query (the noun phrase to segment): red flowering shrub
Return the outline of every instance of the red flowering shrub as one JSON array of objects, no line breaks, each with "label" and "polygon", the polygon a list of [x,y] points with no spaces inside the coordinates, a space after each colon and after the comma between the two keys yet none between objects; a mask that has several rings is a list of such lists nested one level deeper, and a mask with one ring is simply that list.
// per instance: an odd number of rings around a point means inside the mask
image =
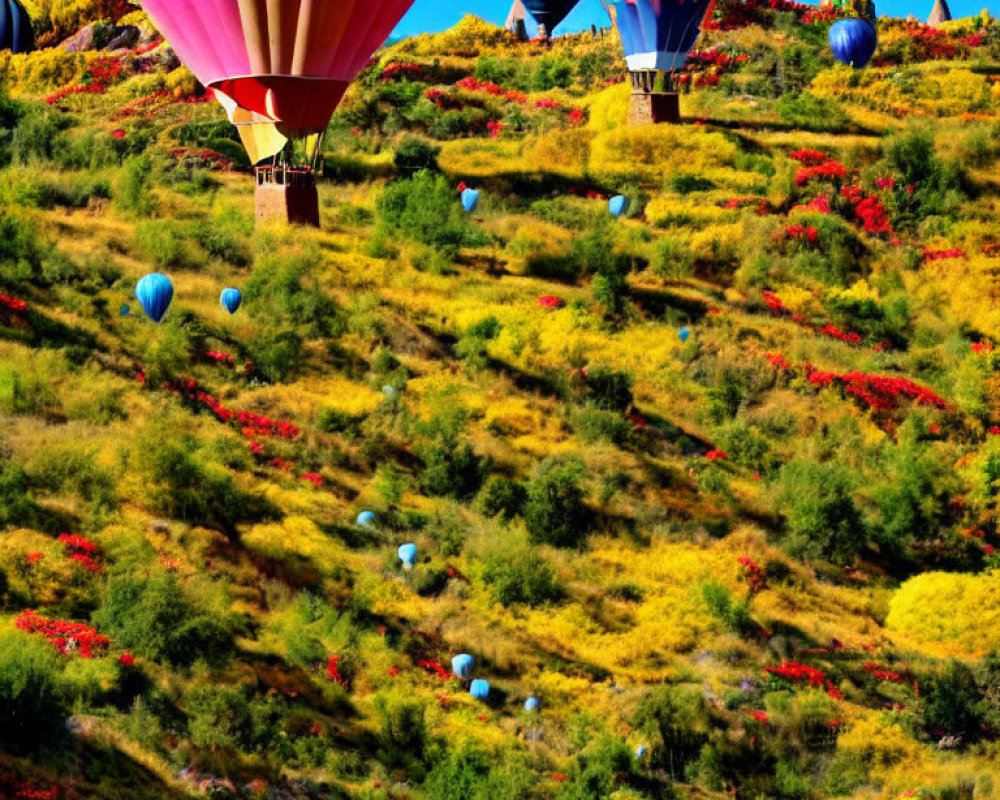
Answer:
[{"label": "red flowering shrub", "polygon": [[423,76],[424,70],[423,66],[408,62],[390,62],[381,73],[379,80],[383,82],[406,79],[409,80],[416,80]]},{"label": "red flowering shrub", "polygon": [[563,304],[561,299],[552,295],[544,295],[538,298],[538,305],[546,308],[555,309],[560,308]]},{"label": "red flowering shrub", "polygon": [[425,97],[433,103],[441,110],[457,110],[463,107],[461,100],[439,88],[431,88],[425,91]]},{"label": "red flowering shrub", "polygon": [[133,655],[125,651],[119,658],[119,662],[123,667],[130,668],[134,667],[135,663],[135,659]]},{"label": "red flowering shrub", "polygon": [[204,356],[209,360],[218,364],[234,366],[234,361],[231,355],[224,352],[216,351],[207,351]]},{"label": "red flowering shrub", "polygon": [[317,488],[321,488],[323,484],[323,478],[319,474],[313,473],[305,473],[300,477],[304,480],[312,484]]},{"label": "red flowering shrub", "polygon": [[902,676],[896,672],[890,671],[880,667],[875,662],[866,662],[861,668],[879,680],[891,682],[900,682],[904,680]]},{"label": "red flowering shrub", "polygon": [[337,655],[331,655],[328,660],[326,668],[327,675],[330,680],[339,684],[345,688],[347,688],[347,683],[341,675],[338,668],[340,657]]},{"label": "red flowering shrub", "polygon": [[584,112],[580,109],[573,109],[570,113],[568,118],[570,123],[574,125],[581,125],[584,121]]},{"label": "red flowering shrub", "polygon": [[840,700],[844,699],[832,682],[828,681],[824,672],[816,668],[794,662],[783,662],[777,667],[766,667],[765,672],[791,683],[807,682],[810,687],[824,689],[831,698]]},{"label": "red flowering shrub", "polygon": [[487,127],[490,133],[490,137],[494,139],[499,138],[501,132],[506,127],[505,123],[498,121],[491,121],[487,123]]},{"label": "red flowering shrub", "polygon": [[84,537],[77,535],[64,534],[59,535],[57,540],[63,544],[70,559],[79,563],[91,572],[98,573],[103,572],[103,567],[94,560],[98,552],[98,548],[95,543]]},{"label": "red flowering shrub", "polygon": [[831,160],[828,155],[819,151],[804,149],[800,149],[789,154],[790,158],[797,161],[805,166],[818,166],[826,163]]},{"label": "red flowering shrub", "polygon": [[872,234],[878,234],[883,233],[891,236],[893,232],[884,206],[877,196],[871,195],[866,195],[861,188],[844,186],[841,190],[841,195],[854,209],[855,217],[860,221],[865,232]]},{"label": "red flowering shrub", "polygon": [[431,674],[435,674],[443,680],[450,680],[450,674],[439,662],[431,660],[420,660],[417,664]]},{"label": "red flowering shrub", "polygon": [[926,262],[931,262],[949,259],[963,259],[967,258],[967,254],[962,249],[954,248],[956,249],[938,250],[924,249],[923,256]]},{"label": "red flowering shrub", "polygon": [[750,714],[753,719],[762,723],[769,723],[769,717],[766,712],[762,711],[754,711]]},{"label": "red flowering shrub", "polygon": [[815,179],[837,181],[846,178],[847,172],[846,168],[841,164],[833,159],[822,164],[800,168],[796,173],[795,178],[796,185],[801,187],[806,185]]},{"label": "red flowering shrub", "polygon": [[15,620],[15,627],[28,633],[36,633],[42,635],[63,655],[69,655],[75,652],[84,658],[91,658],[106,651],[110,643],[106,637],[100,635],[93,629],[83,624],[42,617],[33,611],[27,610]]},{"label": "red flowering shrub", "polygon": [[705,454],[705,458],[710,461],[724,460],[728,459],[728,454],[725,452],[720,450],[712,449]]},{"label": "red flowering shrub", "polygon": [[163,385],[165,389],[178,393],[190,401],[207,408],[222,422],[233,423],[239,426],[244,437],[253,440],[259,437],[275,437],[291,440],[299,435],[300,429],[290,422],[275,420],[251,412],[228,410],[212,395],[199,388],[193,379],[183,379]]},{"label": "red flowering shrub", "polygon": [[59,792],[59,787],[55,786],[48,790],[27,788],[22,785],[15,788],[14,796],[15,800],[56,800]]},{"label": "red flowering shrub", "polygon": [[860,335],[852,332],[848,333],[841,330],[828,322],[824,327],[816,329],[822,335],[837,339],[852,345],[859,345],[863,342]]},{"label": "red flowering shrub", "polygon": [[22,313],[28,309],[28,304],[24,301],[4,294],[0,294],[0,306],[14,313]]},{"label": "red flowering shrub", "polygon": [[751,597],[766,589],[766,574],[764,568],[748,557],[744,556],[737,559],[743,570],[743,577],[747,583]]}]

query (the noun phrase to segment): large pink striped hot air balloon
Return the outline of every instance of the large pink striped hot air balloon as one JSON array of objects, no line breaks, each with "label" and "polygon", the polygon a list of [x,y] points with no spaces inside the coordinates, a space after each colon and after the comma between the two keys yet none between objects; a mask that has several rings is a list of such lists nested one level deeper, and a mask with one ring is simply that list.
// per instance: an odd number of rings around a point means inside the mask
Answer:
[{"label": "large pink striped hot air balloon", "polygon": [[348,86],[412,4],[413,0],[141,0],[143,7],[182,60],[205,86],[212,88],[240,132],[254,163],[277,155],[288,140],[323,133]]}]

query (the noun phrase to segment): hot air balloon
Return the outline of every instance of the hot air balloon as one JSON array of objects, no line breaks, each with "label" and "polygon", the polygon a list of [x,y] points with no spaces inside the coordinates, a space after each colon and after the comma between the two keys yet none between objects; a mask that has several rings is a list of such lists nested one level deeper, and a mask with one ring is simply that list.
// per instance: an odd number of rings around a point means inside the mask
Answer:
[{"label": "hot air balloon", "polygon": [[467,679],[471,677],[474,664],[474,659],[471,655],[465,654],[458,654],[452,660],[452,669],[455,675],[463,679]]},{"label": "hot air balloon", "polygon": [[131,315],[131,309],[127,303],[123,303],[120,308],[119,313],[120,317],[127,317]]},{"label": "hot air balloon", "polygon": [[381,390],[383,394],[387,399],[391,399],[395,397],[397,393],[396,387],[388,384],[383,386]]},{"label": "hot air balloon", "polygon": [[685,326],[680,329],[678,333],[678,337],[682,343],[686,342],[690,336],[691,332],[689,328]]},{"label": "hot air balloon", "polygon": [[135,296],[146,313],[154,322],[159,323],[163,318],[171,303],[173,296],[173,287],[171,281],[166,276],[159,273],[152,273],[141,278],[136,285]]},{"label": "hot air balloon", "polygon": [[835,58],[842,63],[857,68],[861,68],[867,65],[873,56],[877,46],[877,35],[873,25],[862,19],[853,18],[839,20],[832,25],[829,31],[829,42]]},{"label": "hot air balloon", "polygon": [[240,290],[233,288],[225,288],[220,295],[220,304],[226,309],[230,315],[235,314],[240,307],[242,302],[242,296]]},{"label": "hot air balloon", "polygon": [[616,195],[610,199],[608,205],[609,211],[616,219],[626,212],[628,205],[628,199],[622,195]]},{"label": "hot air balloon", "polygon": [[461,201],[464,208],[470,214],[474,212],[478,204],[480,196],[480,192],[466,187],[461,194]]},{"label": "hot air balloon", "polygon": [[632,84],[629,119],[631,124],[654,122],[679,122],[679,97],[674,92],[653,91],[662,72],[671,74],[682,68],[699,35],[702,22],[714,4],[711,0],[612,0],[608,4],[611,17],[620,34]]},{"label": "hot air balloon", "polygon": [[[321,149],[321,137],[349,84],[386,39],[414,0],[377,0],[337,2],[330,0],[142,0],[142,6],[184,63],[205,86],[211,88],[238,129],[254,165],[271,158],[269,165],[257,167],[257,219],[280,216],[289,221],[318,225],[319,218],[314,173]],[[287,157],[279,158],[291,140],[305,139],[312,152],[306,165],[294,168]]]},{"label": "hot air balloon", "polygon": [[538,710],[539,706],[539,700],[533,696],[529,696],[525,701],[524,706],[524,710],[530,713]]},{"label": "hot air balloon", "polygon": [[635,750],[635,754],[637,759],[641,760],[644,756],[646,752],[646,749],[644,745],[638,745]]},{"label": "hot air balloon", "polygon": [[356,520],[356,525],[364,527],[369,527],[374,525],[376,521],[376,517],[374,513],[366,510],[359,513]]},{"label": "hot air balloon", "polygon": [[485,700],[489,697],[490,691],[490,686],[487,680],[480,679],[473,680],[470,686],[470,695],[477,700]]},{"label": "hot air balloon", "polygon": [[550,38],[553,30],[570,12],[576,5],[579,0],[523,0],[525,6],[538,24],[538,37],[543,38]]},{"label": "hot air balloon", "polygon": [[399,559],[402,561],[404,569],[408,570],[412,568],[416,560],[418,551],[416,545],[412,543],[407,543],[400,546],[397,551]]},{"label": "hot air balloon", "polygon": [[0,50],[8,50],[15,54],[29,53],[35,49],[34,37],[30,19],[22,4],[17,0],[0,0]]}]

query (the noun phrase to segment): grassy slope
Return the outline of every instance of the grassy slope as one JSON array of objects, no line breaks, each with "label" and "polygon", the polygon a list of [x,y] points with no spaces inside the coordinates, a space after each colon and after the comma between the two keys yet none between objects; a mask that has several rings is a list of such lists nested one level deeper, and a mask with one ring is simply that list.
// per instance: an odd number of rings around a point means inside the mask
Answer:
[{"label": "grassy slope", "polygon": [[[540,779],[531,791],[543,798],[567,790],[545,773],[574,772],[581,716],[633,746],[650,739],[630,723],[647,686],[665,681],[701,689],[734,740],[750,736],[749,703],[723,708],[722,697],[781,658],[812,663],[833,673],[846,699],[818,712],[844,719],[837,752],[869,760],[867,791],[886,798],[926,786],[932,792],[979,779],[983,797],[996,751],[992,744],[948,754],[907,731],[907,717],[882,710],[894,700],[917,707],[916,697],[866,683],[858,665],[872,657],[931,671],[938,656],[976,657],[997,639],[989,633],[969,647],[885,629],[886,610],[898,583],[872,562],[852,581],[831,565],[790,560],[777,546],[781,527],[772,471],[756,482],[752,463],[706,466],[702,455],[719,431],[705,411],[708,386],[693,373],[758,360],[769,351],[839,372],[914,369],[909,349],[932,351],[947,368],[914,375],[950,399],[962,323],[986,335],[996,328],[986,293],[996,261],[977,254],[903,273],[912,318],[923,320],[920,341],[883,355],[811,335],[790,320],[773,318],[759,302],[759,286],[700,255],[697,274],[674,280],[639,271],[631,278],[663,312],[632,312],[626,325],[608,326],[583,281],[569,286],[528,275],[523,252],[561,251],[577,234],[570,219],[601,213],[597,201],[571,200],[550,220],[506,191],[539,165],[538,148],[568,146],[551,132],[446,141],[439,161],[451,179],[477,183],[488,195],[475,222],[495,243],[464,249],[443,275],[417,269],[422,249],[403,241],[398,257],[370,257],[371,215],[389,159],[358,152],[383,137],[367,133],[359,146],[342,130],[330,148],[370,167],[370,179],[322,184],[323,230],[260,230],[245,247],[256,256],[305,254],[311,267],[306,282],[344,307],[345,329],[332,340],[310,338],[302,365],[281,384],[261,386],[197,358],[197,348],[244,352],[243,347],[275,321],[252,302],[232,319],[217,304],[222,285],[244,285],[251,270],[186,247],[199,220],[242,239],[252,208],[251,186],[243,175],[216,174],[210,190],[155,179],[156,216],[175,222],[180,244],[160,245],[163,230],[112,204],[21,211],[84,276],[113,265],[110,286],[56,280],[49,288],[15,287],[38,317],[14,324],[0,345],[8,413],[2,420],[2,441],[35,482],[30,492],[44,511],[36,531],[13,523],[0,540],[0,563],[21,595],[3,610],[5,629],[25,605],[86,620],[109,576],[76,572],[51,537],[65,528],[83,531],[102,546],[108,573],[171,569],[206,606],[245,615],[235,657],[227,666],[186,671],[139,657],[139,665],[163,698],[185,711],[194,686],[248,682],[261,697],[270,689],[293,696],[303,718],[322,724],[332,754],[312,768],[288,768],[352,793],[416,778],[419,772],[378,762],[379,698],[407,695],[425,701],[428,729],[452,742],[470,738],[504,752],[523,751]],[[759,233],[753,211],[717,209],[716,201],[762,192],[777,206],[789,195],[789,150],[805,146],[838,155],[855,169],[875,163],[878,140],[900,123],[859,103],[838,103],[848,121],[832,132],[799,132],[762,102],[759,115],[713,91],[685,96],[685,112],[734,127],[726,137],[684,127],[704,161],[644,164],[640,189],[695,221],[668,229],[697,254],[725,251]],[[525,541],[523,529],[484,519],[475,505],[421,495],[413,423],[459,407],[468,412],[463,434],[500,472],[526,480],[545,456],[574,454],[586,466],[588,500],[599,520],[582,550],[533,547],[555,567],[567,599],[540,608],[500,606],[481,577],[485,558]],[[147,734],[140,710],[115,709],[94,689],[77,706],[79,752],[1,763],[35,783],[75,784],[74,796],[185,796],[196,791],[176,775],[188,760],[246,783],[255,774],[277,783],[277,764],[253,755],[233,757],[184,744],[188,735]],[[159,519],[142,454],[183,430],[221,457],[242,491],[264,497],[277,511],[273,520],[240,522],[235,543],[207,526]],[[134,382],[134,367],[152,343],[184,352],[178,373],[195,378],[228,406],[293,421],[303,429],[295,443],[267,442],[268,453],[296,462],[291,471],[248,459],[238,430],[181,406],[176,395]],[[609,364],[634,376],[635,407],[655,428],[633,431],[621,446],[575,436],[572,408],[556,392],[579,353],[588,365]],[[795,457],[813,430],[850,416],[867,444],[885,441],[910,408],[890,420],[862,413],[849,399],[778,383],[767,388],[742,418],[786,420],[772,444],[780,462]],[[710,612],[699,587],[709,578],[742,595],[740,555],[788,564],[791,576],[757,596],[752,614],[773,637],[735,635]],[[821,770],[834,751],[806,741],[808,702],[824,706],[824,694],[769,695],[770,728],[755,733],[812,754],[816,794],[830,791]],[[599,162],[604,107],[622,101],[621,90],[546,93],[590,109],[590,175],[570,157],[560,169],[566,181],[614,189],[632,167]],[[437,700],[443,686],[414,662],[469,651],[507,702],[486,710],[450,683],[447,709]],[[159,255],[178,293],[162,328],[114,312]],[[70,478],[47,487],[34,477],[54,473],[71,458],[109,479],[115,501],[99,512]],[[954,216],[995,227],[1000,193],[995,158],[970,171],[981,192]],[[469,368],[455,352],[455,337],[490,314],[502,324],[485,368]],[[333,609],[313,625],[323,659],[296,657],[294,629],[305,626],[293,598],[308,587]],[[175,122],[219,119],[215,105],[171,107],[148,122],[154,154],[168,147]],[[129,89],[128,82],[105,98],[70,99],[78,126],[110,132],[113,107]],[[381,344],[397,357],[409,376],[399,404],[384,400],[372,353]],[[623,221],[613,233],[618,248],[647,255],[662,232],[640,217]],[[906,237],[915,246],[978,245],[982,233],[941,223]],[[972,457],[980,446],[970,414],[961,414],[940,457]],[[690,197],[663,186],[674,170],[709,176],[717,188]],[[347,653],[352,677],[349,693],[327,682],[321,662],[331,653]],[[426,597],[414,591],[421,578],[450,565],[467,576]],[[91,359],[74,367],[59,348],[70,331],[93,341]],[[934,134],[944,154],[968,124],[946,115],[933,119]],[[743,153],[760,153],[779,170],[772,180],[726,154],[735,140]],[[332,408],[362,420],[349,434],[322,433],[318,421]],[[42,318],[65,327],[51,347],[18,340],[17,330],[39,330]],[[423,555],[415,577],[398,571],[394,549],[412,539]],[[418,45],[416,59],[438,50],[459,73],[475,64],[431,40]],[[376,468],[394,461],[405,490],[394,504]],[[888,245],[874,241],[865,270],[887,271],[894,258]],[[176,345],[185,317],[207,333],[188,353]],[[106,690],[117,674],[109,663],[76,680]],[[367,532],[350,525],[363,507],[392,523]],[[540,722],[532,722],[518,709],[532,692],[543,698]],[[801,304],[823,301],[822,281],[802,281]],[[690,774],[683,790],[703,794],[724,788]],[[21,559],[31,549],[47,554],[34,578]],[[545,294],[556,294],[569,305],[548,313],[536,303]],[[846,654],[816,650],[834,637],[848,645]],[[675,329],[692,323],[693,340],[681,345]],[[544,730],[542,742],[524,742],[526,727]],[[320,490],[300,478],[305,471],[323,475]],[[109,166],[95,172],[118,183],[121,170]],[[421,795],[397,784],[393,796]],[[953,66],[927,64],[928,75]],[[12,167],[11,182],[30,180]]]}]

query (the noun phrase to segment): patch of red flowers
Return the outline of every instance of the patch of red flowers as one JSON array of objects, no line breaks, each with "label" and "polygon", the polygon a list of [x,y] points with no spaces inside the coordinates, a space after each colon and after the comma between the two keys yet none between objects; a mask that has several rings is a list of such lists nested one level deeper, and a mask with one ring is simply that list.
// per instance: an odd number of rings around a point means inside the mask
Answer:
[{"label": "patch of red flowers", "polygon": [[430,673],[435,674],[443,680],[450,680],[450,674],[439,662],[431,660],[418,660],[418,665]]},{"label": "patch of red flowers", "polygon": [[806,363],[805,368],[807,380],[815,386],[826,387],[836,384],[841,386],[845,394],[855,397],[872,409],[889,410],[897,408],[901,400],[910,400],[919,405],[931,406],[943,410],[950,410],[949,403],[929,389],[904,378],[863,373],[855,371],[843,375],[817,370]]},{"label": "patch of red flowers", "polygon": [[900,682],[904,680],[900,674],[883,668],[874,662],[867,662],[862,665],[862,670],[870,674],[879,680],[891,682]]},{"label": "patch of red flowers", "polygon": [[441,110],[456,110],[463,108],[463,103],[456,97],[439,88],[431,88],[425,91],[425,97]]},{"label": "patch of red flowers", "polygon": [[22,313],[28,309],[28,304],[24,301],[4,294],[0,294],[0,306],[15,313]]},{"label": "patch of red flowers", "polygon": [[766,585],[766,573],[763,567],[758,564],[747,556],[743,556],[736,559],[743,569],[743,575],[748,585],[751,595],[755,595],[767,588]]},{"label": "patch of red flowers", "polygon": [[27,560],[29,565],[33,565],[38,563],[42,561],[45,556],[43,552],[37,551],[29,551],[26,555]]},{"label": "patch of red flowers", "polygon": [[844,699],[833,683],[827,680],[824,672],[816,668],[794,662],[782,662],[778,667],[765,667],[765,672],[787,681],[795,683],[800,682],[807,682],[811,687],[823,689],[833,698],[839,700]]},{"label": "patch of red flowers", "polygon": [[563,304],[561,299],[552,295],[544,295],[538,298],[538,305],[546,308],[555,309],[560,308]]},{"label": "patch of red flowers", "polygon": [[174,148],[167,151],[167,155],[188,166],[194,166],[225,171],[230,171],[233,167],[232,160],[217,152],[208,149],[188,148]]},{"label": "patch of red flowers", "polygon": [[992,344],[987,342],[987,343],[978,342],[971,344],[971,351],[978,354],[992,352],[994,348]]},{"label": "patch of red flowers", "polygon": [[843,331],[828,322],[824,327],[818,329],[818,333],[825,336],[831,337],[852,345],[860,345],[862,342],[862,338],[859,334],[851,332],[849,333]]},{"label": "patch of red flowers", "polygon": [[338,668],[340,656],[338,655],[331,655],[328,660],[326,667],[327,676],[330,680],[339,684],[345,688],[347,688],[347,683],[341,675]]},{"label": "patch of red flowers", "polygon": [[494,139],[499,138],[500,134],[506,127],[505,123],[498,121],[491,121],[487,123],[487,128],[490,133],[490,137]]},{"label": "patch of red flowers", "polygon": [[244,411],[236,411],[226,408],[212,395],[199,388],[193,379],[181,379],[164,385],[165,390],[176,392],[189,400],[207,408],[221,421],[238,425],[246,438],[253,440],[259,437],[275,437],[292,440],[299,435],[300,429],[290,422],[271,419],[262,415]]},{"label": "patch of red flowers", "polygon": [[120,664],[124,667],[129,668],[133,668],[135,664],[135,659],[133,655],[127,652],[125,652],[120,656],[118,660]]},{"label": "patch of red flowers", "polygon": [[14,796],[15,800],[54,800],[58,797],[59,787],[56,786],[46,790],[28,788],[21,785],[15,787],[15,792]]},{"label": "patch of red flowers", "polygon": [[216,351],[206,351],[204,355],[209,360],[222,365],[234,366],[234,360],[232,356],[224,352]]},{"label": "patch of red flowers", "polygon": [[62,655],[69,655],[75,652],[84,658],[91,658],[106,651],[110,643],[108,638],[100,635],[93,629],[83,624],[42,617],[33,611],[27,610],[15,620],[15,627],[28,633],[39,634],[46,638]]},{"label": "patch of red flowers", "polygon": [[536,108],[551,109],[556,109],[560,108],[560,104],[552,99],[546,98],[541,98],[536,101],[535,106]]},{"label": "patch of red flowers", "polygon": [[79,563],[91,572],[98,573],[103,572],[103,567],[94,560],[98,552],[98,545],[85,537],[77,535],[71,535],[63,533],[58,536],[57,540],[63,544],[70,559]]},{"label": "patch of red flowers", "polygon": [[379,79],[381,82],[385,82],[404,79],[413,80],[418,78],[424,74],[424,68],[414,63],[406,62],[390,62],[382,72]]},{"label": "patch of red flowers", "polygon": [[956,248],[955,249],[937,250],[925,249],[923,255],[926,262],[931,262],[950,259],[966,259],[967,255],[964,250]]},{"label": "patch of red flowers", "polygon": [[570,123],[574,125],[578,125],[583,123],[584,119],[584,115],[582,109],[573,109],[570,113],[568,118]]},{"label": "patch of red flowers", "polygon": [[791,364],[781,355],[777,353],[768,353],[766,357],[769,363],[776,368],[780,370],[787,370],[791,369]]},{"label": "patch of red flowers", "polygon": [[766,712],[757,710],[751,713],[751,717],[755,720],[762,723],[769,723],[769,717]]},{"label": "patch of red flowers", "polygon": [[784,234],[787,239],[800,239],[804,240],[810,244],[817,244],[819,239],[817,229],[812,226],[805,226],[796,224],[785,228]]},{"label": "patch of red flowers", "polygon": [[312,484],[317,488],[321,488],[323,484],[323,478],[319,474],[313,473],[305,473],[300,477],[304,480]]},{"label": "patch of red flowers", "polygon": [[710,461],[724,460],[728,459],[728,454],[723,451],[715,449],[711,449],[705,454],[705,458]]},{"label": "patch of red flowers", "polygon": [[836,180],[841,180],[847,177],[847,171],[845,167],[835,160],[829,160],[822,164],[800,168],[796,173],[795,178],[796,185],[801,187],[806,185],[815,179],[835,181]]},{"label": "patch of red flowers", "polygon": [[826,163],[831,160],[828,155],[820,151],[805,149],[800,149],[790,153],[788,157],[806,166],[818,166]]}]

